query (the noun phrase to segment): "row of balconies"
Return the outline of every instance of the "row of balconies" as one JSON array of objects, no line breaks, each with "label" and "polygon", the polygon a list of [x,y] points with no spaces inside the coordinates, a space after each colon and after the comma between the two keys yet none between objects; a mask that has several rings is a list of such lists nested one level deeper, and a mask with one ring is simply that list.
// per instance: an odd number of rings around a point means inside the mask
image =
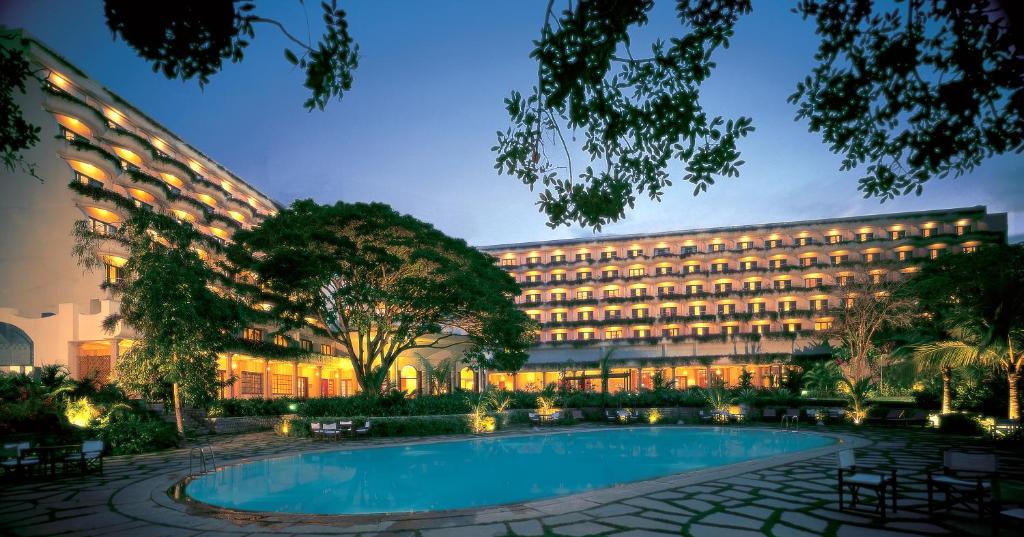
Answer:
[{"label": "row of balconies", "polygon": [[[223,186],[208,180],[196,170],[174,158],[166,151],[156,147],[153,142],[112,121],[87,102],[72,94],[66,89],[50,85],[47,92],[50,97],[47,103],[59,113],[65,114],[87,125],[98,138],[107,138],[112,145],[117,145],[140,157],[147,154],[151,156],[146,166],[173,174],[182,175],[190,180],[191,186],[201,193],[209,196],[226,205],[230,204],[233,208],[248,211],[253,218],[262,214],[261,209],[269,214],[269,209],[252,205],[239,198]],[[117,165],[128,171],[142,171],[138,164],[130,162],[117,156]],[[79,133],[64,136],[70,141],[83,139]],[[239,184],[231,188],[242,188]],[[180,188],[171,184],[171,188]]]},{"label": "row of balconies", "polygon": [[[911,252],[910,257],[924,257],[920,254],[924,250],[931,251],[932,247],[946,243],[961,244],[999,240],[1000,234],[993,232],[973,231],[962,235],[950,234],[935,235],[927,239],[908,239],[888,249],[871,248],[851,252],[860,255],[876,253],[885,258],[891,253],[891,258],[899,259],[900,252],[907,251]],[[704,253],[694,255],[664,256],[660,259],[651,257],[602,259],[575,262],[551,263],[529,265],[503,266],[519,279],[526,275],[518,270],[535,271],[556,266],[576,267],[580,270],[579,265],[587,265],[582,267],[584,272],[590,272],[589,267],[596,264],[629,264],[633,262],[639,263],[650,260],[657,261],[653,266],[664,265],[669,258],[676,259],[694,258],[692,262],[686,262],[682,266],[701,265],[701,261],[725,259],[729,262],[740,262],[738,258],[723,257],[722,253]],[[816,246],[808,246],[799,251],[769,256],[758,256],[756,261],[765,263],[777,259],[786,259],[786,266],[809,256],[820,249]],[[830,250],[824,257],[832,257],[836,255],[843,255],[840,250]],[[745,255],[741,258],[752,257],[754,255]],[[929,252],[926,256],[933,255]]]},{"label": "row of balconies", "polygon": [[[880,269],[897,266],[902,267],[928,259],[934,259],[944,254],[946,248],[929,250],[929,257],[905,257],[901,259],[884,259],[866,256],[859,260],[850,260],[849,256],[834,256],[830,263],[818,263],[816,258],[802,258],[810,261],[794,264],[778,264],[767,267],[754,264],[741,266],[736,269],[727,266],[717,266],[710,270],[701,270],[697,265],[686,265],[682,271],[662,270],[658,266],[652,274],[645,270],[638,274],[623,274],[617,270],[604,270],[599,277],[594,277],[592,272],[579,272],[571,279],[553,275],[546,281],[539,276],[525,278],[517,283],[524,289],[543,287],[574,285],[587,285],[617,282],[640,282],[651,279],[667,278],[682,279],[705,278],[718,278],[722,276],[752,274],[778,274],[799,271],[821,272],[819,271],[839,272],[848,271],[853,267],[876,268]],[[975,246],[960,247],[962,254],[974,251]],[[788,279],[791,277],[783,275],[775,278]]]},{"label": "row of balconies", "polygon": [[577,337],[573,338],[566,334],[554,340],[554,333],[547,339],[535,343],[535,345],[546,346],[570,345],[577,347],[596,345],[603,343],[642,345],[655,345],[669,343],[718,343],[741,342],[756,342],[765,340],[788,341],[793,341],[799,338],[807,338],[820,337],[825,329],[815,330],[803,329],[802,325],[795,325],[795,328],[782,331],[719,333],[700,333],[682,334],[663,331],[660,335],[656,336],[644,332],[636,331],[628,337],[620,332],[617,336],[613,334],[600,338],[595,336],[596,332],[577,333]]},{"label": "row of balconies", "polygon": [[598,325],[635,324],[685,324],[699,322],[716,322],[720,323],[733,322],[748,322],[765,320],[774,321],[781,318],[788,319],[811,319],[824,316],[829,316],[842,309],[832,308],[828,305],[805,309],[794,309],[764,310],[741,312],[734,311],[727,313],[708,314],[702,312],[683,315],[672,313],[653,316],[648,313],[638,314],[627,316],[605,314],[604,319],[597,319],[592,316],[581,318],[578,314],[576,320],[553,320],[558,318],[549,315],[549,320],[540,324],[544,329]]},{"label": "row of balconies", "polygon": [[753,297],[776,294],[807,293],[829,293],[842,289],[847,286],[833,285],[819,285],[812,287],[795,287],[748,289],[737,289],[729,288],[714,292],[706,292],[702,290],[683,293],[666,293],[655,295],[646,294],[620,297],[584,298],[571,299],[567,298],[556,298],[545,301],[539,299],[534,301],[517,298],[517,304],[522,308],[538,307],[544,305],[568,307],[586,305],[626,303],[646,302],[650,300],[675,300],[686,299],[695,300],[700,299],[734,297],[738,298]]}]

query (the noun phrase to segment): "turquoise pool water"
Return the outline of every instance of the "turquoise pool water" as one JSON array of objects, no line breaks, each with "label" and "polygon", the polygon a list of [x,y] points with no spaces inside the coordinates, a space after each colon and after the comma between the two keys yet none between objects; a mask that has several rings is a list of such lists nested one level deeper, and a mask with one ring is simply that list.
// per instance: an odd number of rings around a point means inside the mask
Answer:
[{"label": "turquoise pool water", "polygon": [[792,432],[719,428],[666,427],[662,428],[619,428],[596,431],[476,439],[403,446],[307,453],[229,466],[189,482],[185,492],[194,499],[209,504],[238,510],[317,514],[356,514],[423,511],[470,508],[543,499],[608,487],[618,484],[826,446],[835,443],[834,438]]}]

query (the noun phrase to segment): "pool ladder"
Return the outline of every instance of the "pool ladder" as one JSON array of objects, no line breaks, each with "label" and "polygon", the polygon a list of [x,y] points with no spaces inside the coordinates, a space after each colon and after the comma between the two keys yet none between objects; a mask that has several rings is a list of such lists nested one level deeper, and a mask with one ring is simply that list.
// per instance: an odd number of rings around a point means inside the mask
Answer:
[{"label": "pool ladder", "polygon": [[[213,448],[210,445],[191,447],[189,454],[189,476],[202,475],[216,471],[217,467]],[[198,459],[198,465],[194,466],[193,461]],[[195,472],[193,468],[198,468],[199,472]]]},{"label": "pool ladder", "polygon": [[780,427],[786,430],[799,430],[799,417],[790,415],[783,415],[781,419]]}]

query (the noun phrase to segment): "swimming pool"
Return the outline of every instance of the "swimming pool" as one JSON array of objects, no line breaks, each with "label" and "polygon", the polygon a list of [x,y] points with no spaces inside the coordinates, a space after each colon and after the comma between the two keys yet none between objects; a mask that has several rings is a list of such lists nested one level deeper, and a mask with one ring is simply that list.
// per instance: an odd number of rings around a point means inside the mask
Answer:
[{"label": "swimming pool", "polygon": [[394,513],[471,508],[544,499],[598,489],[624,483],[832,445],[837,440],[826,436],[751,429],[663,427],[659,428],[618,428],[603,430],[488,438],[375,448],[307,453],[232,465],[190,481],[185,490],[191,498],[207,504],[236,510],[314,514],[345,514]]}]

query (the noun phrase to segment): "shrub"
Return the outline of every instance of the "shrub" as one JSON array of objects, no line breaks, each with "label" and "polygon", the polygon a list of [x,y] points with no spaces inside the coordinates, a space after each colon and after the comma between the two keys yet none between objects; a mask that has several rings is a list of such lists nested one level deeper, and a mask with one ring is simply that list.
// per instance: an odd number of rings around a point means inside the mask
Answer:
[{"label": "shrub", "polygon": [[140,413],[123,412],[112,418],[110,423],[98,429],[100,438],[104,441],[111,453],[115,455],[136,454],[177,447],[180,441],[174,425]]},{"label": "shrub", "polygon": [[948,414],[940,415],[939,422],[939,432],[946,434],[963,435],[970,435],[975,436],[985,434],[981,425],[973,415],[954,413]]}]

